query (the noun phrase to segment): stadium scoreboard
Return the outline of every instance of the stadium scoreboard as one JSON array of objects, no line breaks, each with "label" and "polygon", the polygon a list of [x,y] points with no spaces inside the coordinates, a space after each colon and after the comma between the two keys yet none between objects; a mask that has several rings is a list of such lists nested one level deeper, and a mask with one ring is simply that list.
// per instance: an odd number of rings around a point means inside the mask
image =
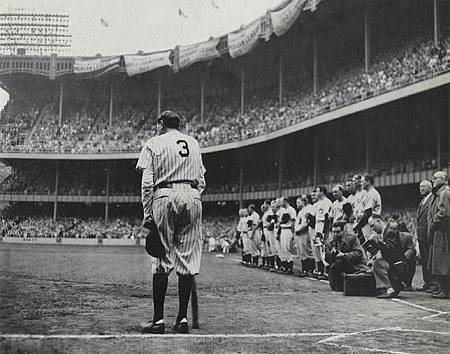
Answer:
[{"label": "stadium scoreboard", "polygon": [[61,55],[66,55],[70,54],[72,37],[70,31],[70,22],[69,15],[60,13],[45,13],[31,10],[4,8],[0,8],[0,55],[49,55],[55,53]]}]

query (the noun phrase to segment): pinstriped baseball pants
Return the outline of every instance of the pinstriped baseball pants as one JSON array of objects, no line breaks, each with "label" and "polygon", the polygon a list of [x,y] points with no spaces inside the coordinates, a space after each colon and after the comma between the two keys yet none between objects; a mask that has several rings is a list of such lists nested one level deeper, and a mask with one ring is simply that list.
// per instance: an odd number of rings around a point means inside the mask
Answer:
[{"label": "pinstriped baseball pants", "polygon": [[152,258],[152,273],[163,273],[170,274],[174,268],[177,274],[186,275],[194,275],[199,273],[202,250],[202,206],[199,193],[189,185],[183,184],[176,184],[171,188],[165,188],[159,189],[154,193],[152,207],[153,217],[158,229],[166,254],[163,258]]},{"label": "pinstriped baseball pants", "polygon": [[280,251],[279,256],[282,262],[290,262],[294,260],[290,249],[291,247],[291,241],[293,237],[292,229],[282,228],[281,231],[279,245],[280,243]]}]

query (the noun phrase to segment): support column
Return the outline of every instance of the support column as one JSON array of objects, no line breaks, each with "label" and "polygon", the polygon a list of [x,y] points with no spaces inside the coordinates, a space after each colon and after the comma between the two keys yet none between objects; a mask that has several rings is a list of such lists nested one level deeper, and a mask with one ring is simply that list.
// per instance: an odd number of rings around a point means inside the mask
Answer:
[{"label": "support column", "polygon": [[111,82],[110,86],[109,109],[109,127],[112,127],[113,123],[113,85]]},{"label": "support column", "polygon": [[314,187],[316,187],[318,183],[318,173],[319,165],[318,167],[319,159],[318,161],[319,153],[319,147],[318,130],[316,127],[313,131],[313,183]]},{"label": "support column", "polygon": [[60,85],[59,105],[59,109],[58,122],[59,127],[63,126],[62,125],[62,119],[63,101],[63,82],[61,82]]},{"label": "support column", "polygon": [[53,219],[54,220],[56,220],[57,216],[57,210],[58,194],[59,176],[59,163],[60,162],[56,161],[55,166],[55,179],[54,198]]},{"label": "support column", "polygon": [[157,117],[159,117],[161,113],[161,73],[159,73],[158,76],[158,85],[157,102]]},{"label": "support column", "polygon": [[437,169],[440,170],[442,166],[441,159],[442,161],[441,154],[441,118],[440,111],[434,114],[436,114],[436,155]]},{"label": "support column", "polygon": [[370,133],[369,135],[370,127],[370,121],[369,117],[366,117],[365,120],[365,133],[366,143],[365,141],[366,152],[365,157],[366,161],[365,165],[365,169],[367,173],[370,173]]},{"label": "support column", "polygon": [[108,163],[106,170],[106,180],[105,199],[105,224],[107,224],[109,219],[109,199],[110,181],[110,163]]},{"label": "support column", "polygon": [[371,55],[370,50],[371,46],[370,39],[370,17],[369,4],[367,0],[365,1],[364,10],[364,36],[365,58],[365,70],[367,73],[370,69],[371,61]]},{"label": "support column", "polygon": [[318,50],[317,35],[315,27],[316,26],[314,23],[313,40],[313,92],[314,96],[317,96],[318,90]]},{"label": "support column", "polygon": [[204,73],[202,69],[201,75],[201,79],[200,96],[200,115],[201,123],[203,126],[204,120]]},{"label": "support column", "polygon": [[283,102],[283,89],[284,85],[283,80],[283,56],[284,55],[280,54],[279,61],[279,107],[281,107]]},{"label": "support column", "polygon": [[283,160],[284,152],[284,139],[280,140],[279,148],[278,165],[278,192],[279,196],[282,196],[282,186],[284,171],[284,158]]},{"label": "support column", "polygon": [[240,162],[239,185],[239,208],[242,209],[244,205],[243,200],[243,194],[244,174],[244,155],[242,151],[241,150],[240,157]]},{"label": "support column", "polygon": [[433,0],[433,4],[434,24],[434,43],[437,48],[439,46],[440,36],[440,20],[439,22],[440,15],[439,4],[439,0]]},{"label": "support column", "polygon": [[240,112],[242,117],[244,113],[244,109],[245,91],[245,71],[243,66],[241,66],[241,108]]},{"label": "support column", "polygon": [[447,125],[446,135],[445,136],[443,140],[447,142],[446,147],[446,152],[444,157],[445,159],[445,163],[443,167],[447,169],[447,172],[450,168],[450,115],[450,85],[447,85],[447,88],[443,90],[443,95],[445,104],[444,109]]}]

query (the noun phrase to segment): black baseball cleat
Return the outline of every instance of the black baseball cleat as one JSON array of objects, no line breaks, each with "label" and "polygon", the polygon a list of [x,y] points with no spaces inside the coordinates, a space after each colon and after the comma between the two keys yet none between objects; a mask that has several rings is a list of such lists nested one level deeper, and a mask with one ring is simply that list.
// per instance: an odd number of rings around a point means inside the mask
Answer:
[{"label": "black baseball cleat", "polygon": [[173,326],[174,331],[181,334],[185,334],[189,333],[189,329],[188,324],[187,322],[175,322],[174,327]]},{"label": "black baseball cleat", "polygon": [[149,322],[141,324],[141,332],[144,334],[164,334],[165,332],[165,327],[164,323],[158,324],[156,324],[152,321]]}]

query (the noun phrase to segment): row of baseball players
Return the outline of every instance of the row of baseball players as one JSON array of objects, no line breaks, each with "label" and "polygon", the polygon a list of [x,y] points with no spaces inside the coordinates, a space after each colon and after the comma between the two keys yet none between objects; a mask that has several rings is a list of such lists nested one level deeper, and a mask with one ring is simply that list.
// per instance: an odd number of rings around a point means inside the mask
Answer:
[{"label": "row of baseball players", "polygon": [[289,203],[289,199],[285,197],[270,201],[265,201],[261,206],[262,218],[258,213],[254,204],[250,204],[247,209],[242,209],[238,212],[240,217],[237,229],[237,234],[243,250],[242,255],[242,264],[254,267],[261,267],[282,273],[292,274],[295,256],[301,259],[299,276],[311,275],[321,279],[326,279],[325,270],[326,265],[324,244],[328,238],[331,226],[337,220],[345,221],[347,226],[351,228],[348,232],[357,234],[362,244],[372,231],[368,223],[368,219],[372,214],[380,215],[382,206],[380,195],[374,186],[374,177],[369,174],[358,174],[346,180],[346,189],[341,185],[335,185],[332,190],[333,202],[327,197],[327,189],[323,185],[312,190],[311,194],[299,196],[296,201],[297,211]]}]

